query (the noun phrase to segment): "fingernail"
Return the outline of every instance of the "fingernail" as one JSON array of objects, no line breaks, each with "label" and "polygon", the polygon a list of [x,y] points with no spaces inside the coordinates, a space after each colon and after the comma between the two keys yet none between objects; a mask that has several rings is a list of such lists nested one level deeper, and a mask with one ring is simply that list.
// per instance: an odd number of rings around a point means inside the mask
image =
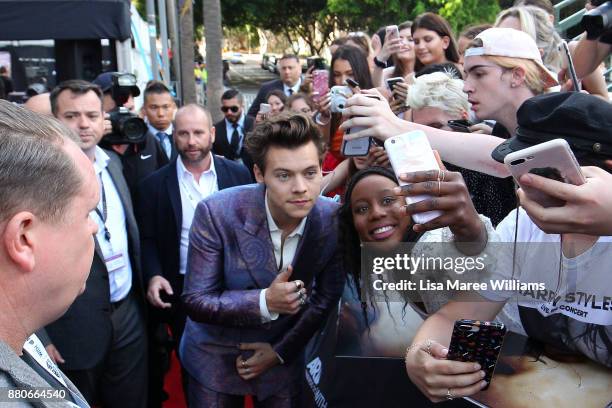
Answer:
[{"label": "fingernail", "polygon": [[486,387],[487,383],[487,381],[482,381],[481,385],[481,389],[482,388]]},{"label": "fingernail", "polygon": [[476,370],[480,370],[481,368],[480,364],[476,363],[475,365],[474,363],[474,369]]},{"label": "fingernail", "polygon": [[399,187],[395,187],[393,190],[394,194],[400,194],[402,191],[403,190]]},{"label": "fingernail", "polygon": [[521,178],[521,182],[525,183],[526,184],[531,184],[533,179],[529,174],[524,174]]},{"label": "fingernail", "polygon": [[480,374],[481,378],[484,378],[486,374],[484,371],[480,371]]},{"label": "fingernail", "polygon": [[441,352],[443,356],[446,356],[448,354],[448,350],[447,348],[443,348]]}]

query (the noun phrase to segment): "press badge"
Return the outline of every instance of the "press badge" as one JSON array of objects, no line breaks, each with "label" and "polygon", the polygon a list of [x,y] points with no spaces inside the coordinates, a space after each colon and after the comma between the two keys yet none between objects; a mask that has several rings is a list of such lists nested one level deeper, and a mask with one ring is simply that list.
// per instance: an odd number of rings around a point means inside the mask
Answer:
[{"label": "press badge", "polygon": [[125,258],[122,253],[116,253],[118,254],[113,254],[109,257],[104,259],[104,261],[106,265],[107,270],[109,273],[113,272],[122,268],[126,265],[125,262]]}]

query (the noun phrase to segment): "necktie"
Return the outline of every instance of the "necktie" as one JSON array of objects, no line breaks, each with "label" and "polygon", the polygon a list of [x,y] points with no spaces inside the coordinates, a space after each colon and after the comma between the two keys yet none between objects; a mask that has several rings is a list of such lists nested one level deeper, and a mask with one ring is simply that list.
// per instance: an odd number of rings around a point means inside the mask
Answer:
[{"label": "necktie", "polygon": [[237,157],[239,157],[239,150],[240,136],[238,130],[238,123],[232,123],[233,129],[233,130],[230,143],[232,151],[236,156]]},{"label": "necktie", "polygon": [[287,92],[289,97],[290,96],[293,94],[293,90],[292,88],[288,88]]},{"label": "necktie", "polygon": [[169,135],[164,132],[158,132],[156,135],[159,140],[162,147],[168,158],[172,157],[171,156],[171,145],[169,137]]}]

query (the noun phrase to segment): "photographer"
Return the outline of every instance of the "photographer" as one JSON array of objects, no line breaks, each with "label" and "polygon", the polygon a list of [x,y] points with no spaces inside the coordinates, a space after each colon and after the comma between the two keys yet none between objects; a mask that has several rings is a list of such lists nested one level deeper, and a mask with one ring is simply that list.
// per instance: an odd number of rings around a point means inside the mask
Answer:
[{"label": "photographer", "polygon": [[[572,55],[574,60],[576,75],[581,79],[594,71],[612,51],[612,33],[609,15],[606,19],[607,15],[612,14],[612,3],[608,1],[596,0],[590,0],[585,6],[589,11],[585,14],[581,22],[582,25],[586,31],[586,35],[578,43]],[[560,75],[565,73],[561,71]]]},{"label": "photographer", "polygon": [[[105,135],[100,144],[103,148],[111,149],[120,156],[123,166],[123,173],[133,198],[136,185],[147,176],[169,162],[155,136],[146,130],[146,125],[142,122],[143,128],[146,132],[145,136],[133,140],[136,142],[124,143],[133,136],[113,134],[113,129],[107,127]],[[93,82],[101,88],[104,94],[103,107],[107,116],[113,112],[118,112],[119,107],[127,108],[126,112],[118,114],[126,118],[129,114],[131,121],[135,110],[134,97],[140,96],[140,89],[134,84],[125,86],[118,84],[118,78],[135,79],[131,74],[123,74],[115,72],[107,72],[99,75]],[[123,99],[118,102],[113,96],[113,87],[115,87],[115,94],[124,94]],[[113,117],[111,114],[111,123]]]}]

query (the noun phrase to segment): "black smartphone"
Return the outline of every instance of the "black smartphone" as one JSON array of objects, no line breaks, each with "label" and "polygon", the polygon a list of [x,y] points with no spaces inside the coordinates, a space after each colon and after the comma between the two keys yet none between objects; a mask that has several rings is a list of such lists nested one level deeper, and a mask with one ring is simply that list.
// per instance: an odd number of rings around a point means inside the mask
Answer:
[{"label": "black smartphone", "polygon": [[348,78],[344,81],[346,81],[347,85],[353,88],[359,87],[359,83],[356,81],[350,78]]},{"label": "black smartphone", "polygon": [[479,363],[485,373],[484,379],[487,383],[486,387],[482,389],[487,389],[491,381],[503,343],[506,332],[506,326],[502,323],[496,322],[462,319],[455,322],[448,353],[447,359],[451,360],[467,362],[475,362]]},{"label": "black smartphone", "polygon": [[564,39],[560,44],[559,47],[564,59],[570,75],[573,85],[575,91],[580,93],[581,88],[576,73],[572,57],[567,43]]},{"label": "black smartphone", "polygon": [[447,123],[450,128],[454,131],[456,132],[471,133],[469,129],[469,127],[473,125],[469,121],[464,119],[459,119],[461,120],[449,120]]},{"label": "black smartphone", "polygon": [[326,69],[325,60],[324,58],[316,58],[313,63],[314,67],[314,70],[322,70]]},{"label": "black smartphone", "polygon": [[386,82],[388,87],[390,91],[393,91],[395,84],[402,82],[404,82],[404,79],[401,77],[396,77],[387,79],[386,78]]}]

